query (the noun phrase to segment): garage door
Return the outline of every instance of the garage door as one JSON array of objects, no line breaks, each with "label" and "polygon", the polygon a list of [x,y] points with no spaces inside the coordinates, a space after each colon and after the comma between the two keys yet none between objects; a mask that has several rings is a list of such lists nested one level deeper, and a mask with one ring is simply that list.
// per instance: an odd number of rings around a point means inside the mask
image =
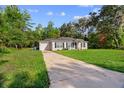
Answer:
[{"label": "garage door", "polygon": [[43,42],[45,43],[40,43],[39,46],[39,50],[44,51],[45,50],[49,50],[48,42]]}]

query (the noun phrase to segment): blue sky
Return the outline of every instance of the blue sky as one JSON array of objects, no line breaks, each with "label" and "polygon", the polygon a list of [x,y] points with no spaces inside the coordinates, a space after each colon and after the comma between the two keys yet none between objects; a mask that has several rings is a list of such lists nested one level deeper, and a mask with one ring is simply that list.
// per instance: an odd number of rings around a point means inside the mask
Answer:
[{"label": "blue sky", "polygon": [[30,21],[37,24],[33,26],[35,27],[38,23],[39,23],[43,25],[43,26],[47,26],[48,22],[48,21],[52,21],[54,22],[54,26],[56,27],[60,27],[63,23],[66,23],[70,21],[73,21],[79,18],[84,16],[88,16],[89,12],[96,11],[97,11],[103,6],[96,5],[98,6],[81,5],[83,6],[77,5],[20,5],[19,7],[21,10],[26,9],[31,14],[31,18],[32,20]]}]

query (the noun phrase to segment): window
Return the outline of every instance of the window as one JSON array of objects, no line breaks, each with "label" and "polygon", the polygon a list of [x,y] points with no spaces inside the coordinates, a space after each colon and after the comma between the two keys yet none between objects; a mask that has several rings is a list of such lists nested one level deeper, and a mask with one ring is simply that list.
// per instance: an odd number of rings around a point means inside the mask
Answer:
[{"label": "window", "polygon": [[74,45],[76,49],[77,47],[77,43],[75,41]]},{"label": "window", "polygon": [[63,49],[64,47],[64,42],[63,44]]},{"label": "window", "polygon": [[81,43],[81,49],[83,47],[83,43]]},{"label": "window", "polygon": [[63,46],[64,44],[60,42],[55,42],[55,48],[63,48]]},{"label": "window", "polygon": [[71,45],[71,47],[74,47],[74,44],[76,43],[72,42]]},{"label": "window", "polygon": [[55,43],[55,49],[56,47],[56,41]]},{"label": "window", "polygon": [[66,41],[66,47],[68,47],[68,43]]},{"label": "window", "polygon": [[86,47],[86,45],[84,41],[83,47]]}]

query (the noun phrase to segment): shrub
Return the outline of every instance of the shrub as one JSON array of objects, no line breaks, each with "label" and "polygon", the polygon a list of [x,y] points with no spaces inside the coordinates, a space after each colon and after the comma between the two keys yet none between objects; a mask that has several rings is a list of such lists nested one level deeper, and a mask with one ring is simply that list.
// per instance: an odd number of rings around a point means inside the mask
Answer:
[{"label": "shrub", "polygon": [[10,50],[8,48],[4,47],[0,47],[0,53],[10,53]]}]

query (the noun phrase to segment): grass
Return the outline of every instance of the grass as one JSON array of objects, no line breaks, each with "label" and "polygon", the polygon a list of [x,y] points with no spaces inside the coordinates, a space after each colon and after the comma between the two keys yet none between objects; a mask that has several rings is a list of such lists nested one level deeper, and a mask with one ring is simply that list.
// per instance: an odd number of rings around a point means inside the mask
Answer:
[{"label": "grass", "polygon": [[42,53],[40,51],[36,51],[31,49],[19,49],[21,50],[15,49],[11,49],[11,52],[7,54],[2,55],[0,58],[0,87],[4,87],[19,88],[42,88],[46,87],[45,88],[49,87],[49,80],[46,67],[43,59]]},{"label": "grass", "polygon": [[73,58],[83,61],[87,62],[88,63],[92,64],[105,68],[112,70],[119,71],[119,72],[123,72],[124,74],[124,50],[111,50],[107,49],[109,50],[105,49],[87,49],[89,50],[84,50],[80,51],[76,50],[68,50],[56,51],[57,53]]}]

